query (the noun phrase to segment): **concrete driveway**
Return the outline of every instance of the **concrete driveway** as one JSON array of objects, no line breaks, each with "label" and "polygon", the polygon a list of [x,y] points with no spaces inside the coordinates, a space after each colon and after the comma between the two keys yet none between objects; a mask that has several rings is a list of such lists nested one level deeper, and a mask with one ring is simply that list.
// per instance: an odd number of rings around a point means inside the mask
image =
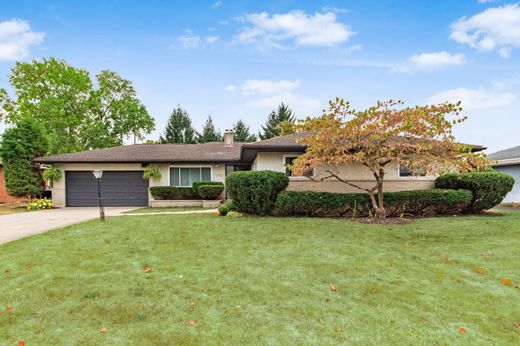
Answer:
[{"label": "concrete driveway", "polygon": [[[99,209],[94,207],[90,208],[85,208],[63,208],[39,211],[18,213],[5,215],[0,215],[0,244],[37,234],[46,232],[50,230],[63,227],[97,218],[99,217]],[[130,207],[126,208],[110,207],[105,209],[106,216],[114,216],[126,211],[137,209]]]}]

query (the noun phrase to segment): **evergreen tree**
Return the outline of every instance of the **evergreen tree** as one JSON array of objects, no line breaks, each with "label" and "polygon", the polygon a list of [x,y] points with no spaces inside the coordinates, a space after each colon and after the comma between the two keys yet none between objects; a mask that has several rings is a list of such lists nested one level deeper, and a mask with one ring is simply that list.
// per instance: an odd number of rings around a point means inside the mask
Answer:
[{"label": "evergreen tree", "polygon": [[216,130],[212,119],[209,115],[203,127],[202,133],[198,135],[197,143],[201,143],[214,142],[219,142],[223,140],[223,138],[220,132],[221,131]]},{"label": "evergreen tree", "polygon": [[43,181],[39,168],[31,162],[36,157],[46,155],[48,148],[48,141],[43,126],[33,118],[27,117],[19,119],[14,127],[6,129],[0,144],[0,156],[3,160],[5,185],[8,193],[14,196],[23,196],[35,194],[39,192],[43,189]]},{"label": "evergreen tree", "polygon": [[280,135],[280,131],[279,127],[280,123],[285,122],[295,122],[295,117],[293,114],[291,109],[282,102],[278,107],[276,111],[273,110],[268,116],[266,123],[262,126],[262,130],[259,134],[259,137],[263,140],[272,138]]},{"label": "evergreen tree", "polygon": [[234,124],[233,128],[234,134],[234,140],[240,142],[252,142],[256,141],[256,137],[255,135],[250,133],[249,126],[245,125],[247,124],[241,120],[239,120]]},{"label": "evergreen tree", "polygon": [[173,110],[169,118],[165,129],[164,136],[160,136],[160,143],[166,143],[192,144],[196,143],[196,138],[197,134],[192,126],[190,117],[188,113],[179,106]]}]

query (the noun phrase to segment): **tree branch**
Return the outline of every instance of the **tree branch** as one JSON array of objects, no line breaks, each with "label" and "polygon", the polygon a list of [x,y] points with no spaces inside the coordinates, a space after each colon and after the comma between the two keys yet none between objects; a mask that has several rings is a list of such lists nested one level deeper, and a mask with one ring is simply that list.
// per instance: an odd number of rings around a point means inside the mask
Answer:
[{"label": "tree branch", "polygon": [[352,183],[340,177],[336,174],[333,172],[329,170],[325,171],[331,175],[318,179],[314,177],[310,177],[311,180],[317,182],[321,182],[326,180],[330,178],[334,178],[341,182],[358,189],[364,191],[368,192],[375,191],[376,188],[377,190],[377,185],[376,187],[371,189],[367,189]]}]

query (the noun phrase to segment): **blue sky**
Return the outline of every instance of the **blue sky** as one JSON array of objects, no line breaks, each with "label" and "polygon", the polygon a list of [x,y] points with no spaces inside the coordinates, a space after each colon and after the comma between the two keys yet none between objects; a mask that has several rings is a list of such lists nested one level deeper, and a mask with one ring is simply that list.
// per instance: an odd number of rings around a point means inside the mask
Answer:
[{"label": "blue sky", "polygon": [[157,131],[149,137],[157,139],[172,108],[179,104],[189,112],[198,130],[210,114],[222,131],[241,118],[257,131],[270,111],[282,100],[293,108],[299,117],[319,115],[330,99],[338,96],[348,99],[358,108],[369,106],[379,99],[400,99],[411,105],[461,99],[469,120],[455,131],[458,139],[465,142],[483,144],[493,151],[520,144],[520,3],[488,0],[432,1],[222,1],[5,1],[0,4],[0,87],[8,88],[7,75],[14,61],[53,56],[64,59],[74,66],[87,68],[93,75],[103,69],[111,69],[133,82],[141,99],[157,122]]}]

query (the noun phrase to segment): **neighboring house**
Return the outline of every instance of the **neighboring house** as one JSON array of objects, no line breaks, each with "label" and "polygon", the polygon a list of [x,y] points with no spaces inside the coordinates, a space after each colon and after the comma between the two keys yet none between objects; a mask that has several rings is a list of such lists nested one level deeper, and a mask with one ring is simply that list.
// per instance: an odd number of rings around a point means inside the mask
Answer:
[{"label": "neighboring house", "polygon": [[495,161],[493,168],[498,171],[507,173],[511,175],[515,180],[515,184],[512,191],[507,195],[503,202],[520,202],[520,146],[509,148],[486,156],[491,160]]},{"label": "neighboring house", "polygon": [[5,185],[3,175],[3,164],[1,158],[0,160],[0,203],[9,203],[20,202],[28,200],[28,198],[26,197],[18,197],[12,196],[8,194]]},{"label": "neighboring house", "polygon": [[[102,185],[105,206],[145,206],[150,204],[151,198],[148,191],[149,186],[191,186],[193,182],[201,180],[224,181],[227,175],[234,171],[251,170],[272,170],[287,173],[290,177],[289,190],[307,190],[341,192],[360,192],[338,181],[315,182],[307,177],[294,177],[285,167],[305,151],[305,147],[297,142],[301,134],[294,134],[252,143],[233,143],[233,131],[226,131],[223,142],[214,142],[202,144],[138,144],[37,158],[35,162],[53,165],[62,171],[63,178],[53,184],[53,205],[58,207],[69,206],[96,206],[98,202],[96,184],[92,170],[103,170]],[[433,187],[435,177],[419,176],[412,176],[409,171],[394,164],[389,164],[385,176],[385,191],[424,189]],[[313,173],[316,177],[329,168],[339,172],[340,176],[353,181],[362,186],[373,186],[375,182],[372,174],[362,164],[350,164],[339,167],[319,167]],[[142,179],[143,170],[150,164],[157,165],[162,175],[161,179],[147,181]],[[483,150],[483,147],[475,147],[475,151]]]}]

